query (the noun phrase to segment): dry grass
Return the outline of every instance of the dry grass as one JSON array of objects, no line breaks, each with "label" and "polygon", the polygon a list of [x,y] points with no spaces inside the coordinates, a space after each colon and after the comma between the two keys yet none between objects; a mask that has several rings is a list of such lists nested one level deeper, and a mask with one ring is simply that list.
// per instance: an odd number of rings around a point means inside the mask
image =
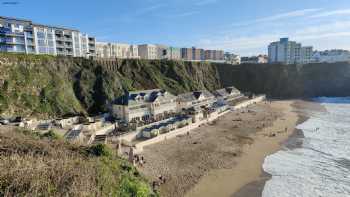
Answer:
[{"label": "dry grass", "polygon": [[91,148],[74,145],[58,140],[39,139],[10,129],[8,132],[0,132],[0,196],[150,196],[151,194],[149,187],[144,181],[133,167],[129,166],[127,162],[112,155],[98,156],[91,155]]}]

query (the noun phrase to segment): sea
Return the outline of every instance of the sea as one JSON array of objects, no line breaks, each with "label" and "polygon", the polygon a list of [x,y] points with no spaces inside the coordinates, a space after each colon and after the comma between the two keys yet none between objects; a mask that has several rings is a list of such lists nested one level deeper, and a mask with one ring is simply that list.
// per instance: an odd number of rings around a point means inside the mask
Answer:
[{"label": "sea", "polygon": [[314,99],[325,107],[326,111],[308,111],[310,118],[296,127],[303,132],[304,137],[301,139],[301,145],[293,148],[286,146],[280,151],[265,158],[263,169],[273,177],[266,182],[262,195],[264,197],[350,197],[350,98],[329,98],[324,97]]}]

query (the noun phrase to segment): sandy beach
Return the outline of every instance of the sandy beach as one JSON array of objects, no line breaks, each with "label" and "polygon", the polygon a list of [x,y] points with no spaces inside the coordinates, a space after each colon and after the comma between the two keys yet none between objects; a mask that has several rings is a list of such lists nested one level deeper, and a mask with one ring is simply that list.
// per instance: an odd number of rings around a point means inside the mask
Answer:
[{"label": "sandy beach", "polygon": [[255,105],[241,111],[231,112],[211,124],[205,125],[195,130],[188,135],[181,136],[161,143],[146,147],[142,155],[146,158],[146,163],[143,167],[139,167],[143,174],[151,180],[157,181],[160,175],[166,178],[166,183],[161,185],[159,189],[162,196],[186,196],[190,197],[221,196],[260,196],[265,182],[270,177],[262,171],[262,164],[266,156],[275,152],[281,148],[281,143],[285,142],[295,131],[295,127],[299,119],[298,115],[295,111],[296,104],[303,105],[302,101],[274,101]]}]

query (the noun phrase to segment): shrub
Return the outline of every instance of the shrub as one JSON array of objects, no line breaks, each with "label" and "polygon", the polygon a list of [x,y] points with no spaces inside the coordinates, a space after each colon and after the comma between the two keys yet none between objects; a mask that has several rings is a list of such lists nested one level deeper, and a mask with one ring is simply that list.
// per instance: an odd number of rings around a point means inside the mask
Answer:
[{"label": "shrub", "polygon": [[88,148],[87,151],[88,154],[91,155],[101,157],[99,156],[104,156],[109,157],[113,155],[112,152],[112,150],[104,144],[96,144],[98,145],[93,145]]},{"label": "shrub", "polygon": [[57,140],[61,139],[61,136],[60,136],[53,131],[51,130],[49,130],[49,131],[45,133],[40,135],[40,138],[46,138],[50,140]]}]

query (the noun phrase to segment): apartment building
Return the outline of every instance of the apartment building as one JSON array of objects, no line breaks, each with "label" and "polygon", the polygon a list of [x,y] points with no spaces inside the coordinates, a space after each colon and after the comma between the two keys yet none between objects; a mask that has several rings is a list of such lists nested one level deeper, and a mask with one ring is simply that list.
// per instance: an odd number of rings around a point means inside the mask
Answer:
[{"label": "apartment building", "polygon": [[60,55],[76,57],[86,57],[95,56],[95,38],[94,38],[82,33],[78,30],[59,27],[37,24],[29,20],[6,17],[0,17],[0,52],[14,52],[30,54],[39,54]]},{"label": "apartment building", "polygon": [[169,59],[174,60],[181,60],[181,52],[180,48],[173,47],[169,47]]},{"label": "apartment building", "polygon": [[159,59],[158,50],[158,49],[157,45],[148,44],[144,44],[142,45],[138,45],[138,53],[141,59],[148,59],[152,60],[155,59]]},{"label": "apartment building", "polygon": [[227,104],[227,102],[230,102],[238,99],[243,97],[243,94],[236,88],[232,86],[230,87],[228,87],[221,89],[215,91],[214,94],[218,101],[221,103]]},{"label": "apartment building", "polygon": [[97,50],[96,55],[97,57],[106,58],[111,58],[130,59],[135,59],[139,58],[138,51],[138,47],[137,45],[133,45],[118,43],[117,43],[97,42],[96,45]]},{"label": "apartment building", "polygon": [[192,48],[182,48],[180,49],[181,53],[181,58],[184,60],[190,61],[194,59],[193,58]]},{"label": "apartment building", "polygon": [[158,89],[148,90],[139,91],[127,92],[121,97],[114,101],[111,107],[113,115],[118,118],[127,122],[139,122],[141,121],[146,122],[151,120],[158,121],[170,116],[170,115],[175,113],[177,105],[176,101],[176,97],[170,93],[164,90]]},{"label": "apartment building", "polygon": [[216,102],[215,96],[213,94],[206,90],[202,90],[200,91],[196,91],[182,94],[178,95],[177,100],[177,105],[178,109],[176,110],[180,111],[192,108],[195,108],[208,107],[215,102]]},{"label": "apartment building", "polygon": [[218,61],[224,60],[224,51],[220,50],[205,50],[204,52],[205,54],[204,60],[205,58],[205,60]]},{"label": "apartment building", "polygon": [[312,57],[312,62],[317,63],[328,63],[345,62],[349,62],[350,60],[350,51],[345,50],[333,49],[335,50],[317,51],[315,52]]},{"label": "apartment building", "polygon": [[280,41],[271,43],[268,47],[268,51],[269,61],[270,63],[274,63],[295,64],[305,64],[310,63],[313,49],[312,47],[302,47],[302,45],[301,44],[294,41],[289,41],[289,39],[287,38],[281,38]]},{"label": "apartment building", "polygon": [[192,54],[193,60],[197,61],[201,61],[205,60],[205,53],[204,49],[200,49],[193,47],[192,48]]}]

